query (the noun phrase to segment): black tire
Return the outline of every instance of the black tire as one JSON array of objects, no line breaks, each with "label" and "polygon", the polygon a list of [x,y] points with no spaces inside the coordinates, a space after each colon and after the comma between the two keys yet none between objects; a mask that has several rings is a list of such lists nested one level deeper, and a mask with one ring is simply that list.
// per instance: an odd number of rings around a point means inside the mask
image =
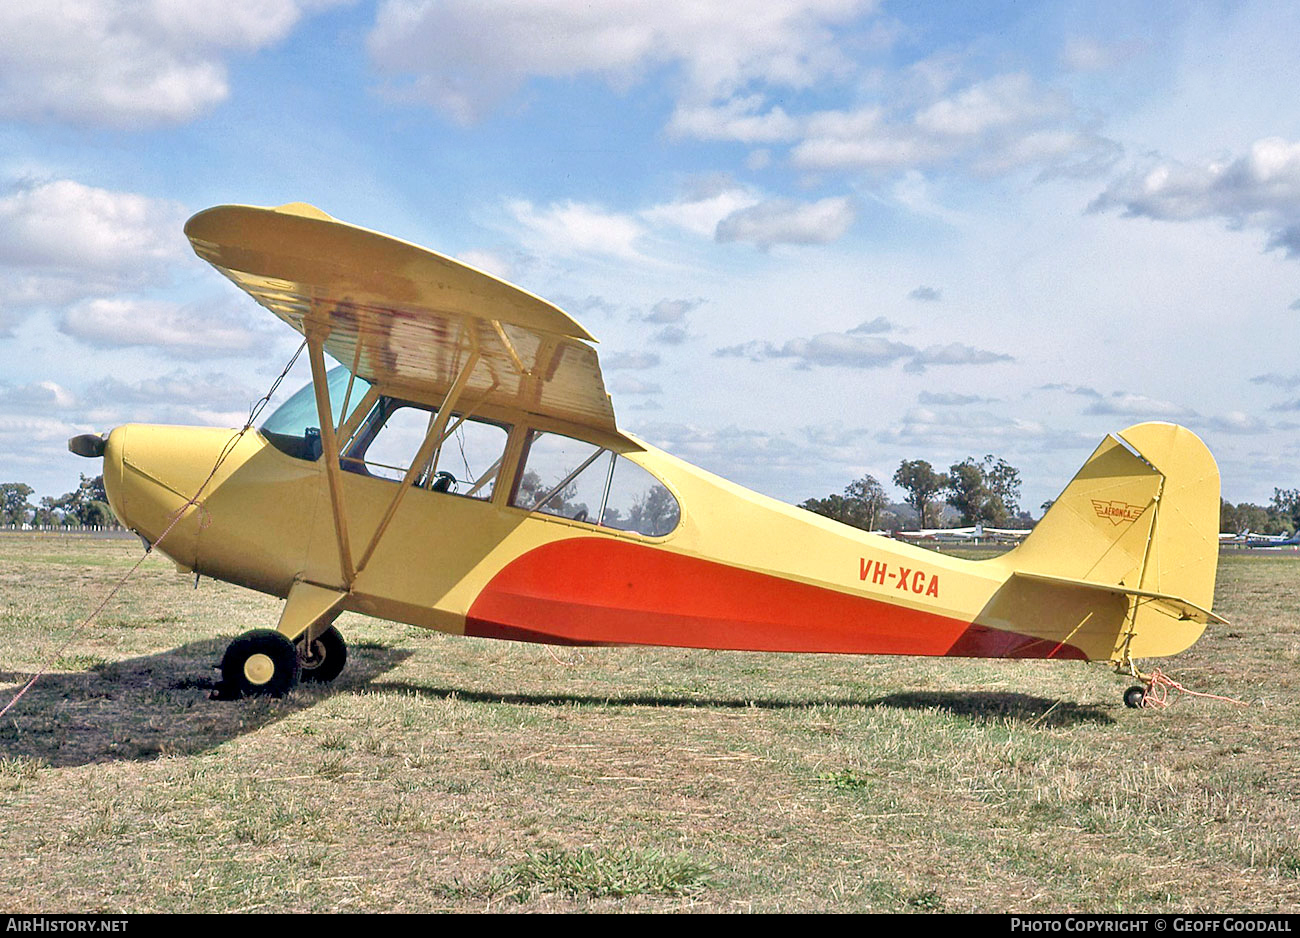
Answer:
[{"label": "black tire", "polygon": [[277,631],[259,628],[241,635],[229,645],[221,663],[224,697],[265,696],[282,697],[298,683],[300,671],[297,650],[292,641]]},{"label": "black tire", "polygon": [[344,669],[347,659],[347,648],[344,639],[335,627],[331,626],[309,644],[304,635],[295,646],[299,664],[301,680],[321,683],[333,681]]},{"label": "black tire", "polygon": [[1143,706],[1146,694],[1146,688],[1138,684],[1127,689],[1123,696],[1125,705],[1130,708],[1137,709]]}]

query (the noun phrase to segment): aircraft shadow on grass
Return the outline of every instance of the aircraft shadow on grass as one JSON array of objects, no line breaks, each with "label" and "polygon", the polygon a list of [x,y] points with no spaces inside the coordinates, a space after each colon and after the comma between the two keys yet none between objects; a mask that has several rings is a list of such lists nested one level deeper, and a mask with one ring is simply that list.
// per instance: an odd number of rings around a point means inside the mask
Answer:
[{"label": "aircraft shadow on grass", "polygon": [[376,691],[394,691],[433,698],[529,706],[655,707],[672,708],[790,710],[827,706],[926,710],[936,709],[980,723],[1007,721],[1049,727],[1064,727],[1090,723],[1107,725],[1116,722],[1102,708],[1018,693],[996,692],[905,692],[870,698],[756,698],[647,694],[619,694],[606,696],[585,694],[503,693],[450,688],[439,688],[401,682],[379,682],[370,687]]},{"label": "aircraft shadow on grass", "polygon": [[[873,697],[739,697],[650,694],[505,693],[379,680],[411,656],[411,651],[361,643],[351,646],[348,666],[335,682],[325,685],[304,684],[284,699],[254,698],[222,703],[211,699],[219,684],[215,666],[225,648],[223,638],[187,644],[155,654],[101,665],[87,671],[46,673],[0,725],[0,758],[28,757],[55,768],[117,761],[136,761],[201,753],[305,709],[334,694],[360,691],[399,692],[431,698],[526,706],[657,707],[670,708],[792,710],[826,706],[922,710],[934,709],[981,723],[1008,722],[1049,727],[1114,723],[1105,709],[1014,692],[905,692]],[[6,699],[31,675],[0,670],[0,681],[10,685]]]},{"label": "aircraft shadow on grass", "polygon": [[[108,663],[80,672],[45,673],[0,724],[0,758],[28,757],[55,768],[118,761],[144,761],[170,755],[184,756],[203,752],[313,706],[330,695],[360,691],[411,656],[410,651],[363,643],[351,644],[347,669],[331,684],[303,684],[286,699],[252,698],[229,702],[211,699],[220,686],[216,668],[227,643],[223,638],[187,644],[151,655]],[[10,685],[0,695],[5,704],[31,674],[0,670],[0,681]]]}]

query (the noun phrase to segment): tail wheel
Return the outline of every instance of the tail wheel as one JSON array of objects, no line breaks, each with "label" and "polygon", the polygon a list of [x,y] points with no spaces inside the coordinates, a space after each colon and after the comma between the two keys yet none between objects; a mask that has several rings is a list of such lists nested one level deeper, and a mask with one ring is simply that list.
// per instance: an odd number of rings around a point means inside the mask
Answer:
[{"label": "tail wheel", "polygon": [[225,692],[232,696],[283,696],[297,684],[300,672],[298,654],[293,642],[277,631],[259,628],[241,635],[229,645],[220,665]]},{"label": "tail wheel", "polygon": [[347,648],[344,639],[335,627],[331,626],[309,642],[304,635],[295,646],[302,680],[314,682],[331,682],[342,672],[347,660]]},{"label": "tail wheel", "polygon": [[1123,696],[1124,702],[1127,707],[1135,709],[1142,707],[1145,701],[1146,693],[1146,688],[1140,685],[1136,685],[1127,689]]}]

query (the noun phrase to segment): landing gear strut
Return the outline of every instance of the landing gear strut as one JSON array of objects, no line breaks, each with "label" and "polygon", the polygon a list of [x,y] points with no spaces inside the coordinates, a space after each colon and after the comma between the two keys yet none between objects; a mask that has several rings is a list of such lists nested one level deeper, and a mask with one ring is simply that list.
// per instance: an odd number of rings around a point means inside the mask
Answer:
[{"label": "landing gear strut", "polygon": [[343,670],[347,659],[347,648],[344,639],[333,625],[313,639],[308,639],[306,633],[298,639],[295,647],[301,671],[301,680],[321,683],[333,681]]}]

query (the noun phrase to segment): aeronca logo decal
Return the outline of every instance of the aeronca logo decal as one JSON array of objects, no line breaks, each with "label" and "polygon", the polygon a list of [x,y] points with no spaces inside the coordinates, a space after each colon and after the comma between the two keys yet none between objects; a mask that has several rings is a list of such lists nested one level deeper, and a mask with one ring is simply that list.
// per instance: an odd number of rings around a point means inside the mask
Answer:
[{"label": "aeronca logo decal", "polygon": [[1105,501],[1093,499],[1092,504],[1099,518],[1107,519],[1114,525],[1136,520],[1145,510],[1145,505],[1135,505],[1120,501]]},{"label": "aeronca logo decal", "polygon": [[900,565],[892,566],[886,563],[865,558],[860,558],[860,580],[865,581],[869,580],[874,584],[887,586],[891,585],[897,590],[939,598],[939,575],[915,568],[911,568]]}]

